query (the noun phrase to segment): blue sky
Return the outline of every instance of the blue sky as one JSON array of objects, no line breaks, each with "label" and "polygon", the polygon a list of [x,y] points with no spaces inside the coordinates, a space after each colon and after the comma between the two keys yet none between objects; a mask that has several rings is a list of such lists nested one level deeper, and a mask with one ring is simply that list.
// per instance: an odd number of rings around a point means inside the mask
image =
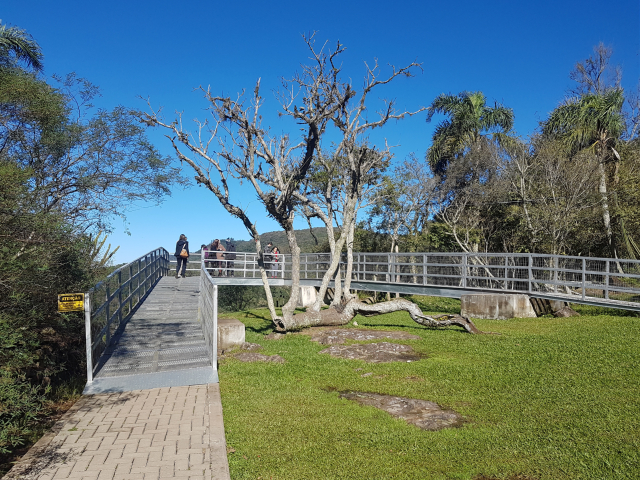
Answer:
[{"label": "blue sky", "polygon": [[[114,0],[107,2],[33,0],[29,2],[0,2],[0,20],[25,29],[39,42],[45,55],[45,76],[75,72],[101,87],[100,107],[111,108],[119,104],[144,109],[145,105],[138,97],[149,98],[154,106],[162,106],[167,116],[180,109],[187,119],[205,116],[206,103],[193,88],[210,85],[214,93],[232,94],[253,87],[260,77],[268,121],[273,121],[274,132],[294,132],[296,127],[274,120],[277,104],[270,91],[278,88],[280,76],[290,77],[309,56],[300,35],[315,30],[318,42],[343,43],[348,49],[342,57],[344,72],[357,88],[361,83],[365,61],[402,66],[416,60],[425,70],[412,79],[401,79],[378,94],[396,100],[400,108],[415,109],[429,104],[438,94],[480,90],[491,100],[514,109],[516,132],[528,136],[561,100],[572,83],[568,76],[575,63],[589,56],[600,41],[614,49],[613,63],[622,65],[624,89],[634,90],[640,77],[640,3],[636,0],[621,0],[607,4],[590,0],[565,0],[528,2],[500,1],[394,1],[345,2],[332,0],[321,2],[227,2],[187,0],[182,2]],[[127,216],[128,235],[122,220],[115,220],[110,242],[121,247],[115,262],[127,262],[160,245],[172,250],[180,233],[186,233],[193,247],[217,237],[250,238],[240,221],[229,216],[207,190],[196,187],[176,191],[160,205],[134,205]],[[395,157],[401,160],[412,152],[423,158],[438,119],[426,125],[424,114],[391,125],[382,133],[395,148]],[[241,204],[249,209],[261,232],[278,229],[264,214],[251,190],[238,190]],[[157,130],[148,134],[160,150],[171,155],[170,145]]]}]

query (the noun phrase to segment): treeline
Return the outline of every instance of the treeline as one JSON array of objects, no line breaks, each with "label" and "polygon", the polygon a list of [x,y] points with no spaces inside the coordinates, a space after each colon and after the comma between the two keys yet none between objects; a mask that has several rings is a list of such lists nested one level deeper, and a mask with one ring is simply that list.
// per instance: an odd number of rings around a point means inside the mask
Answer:
[{"label": "treeline", "polygon": [[5,468],[14,450],[34,439],[40,419],[49,413],[59,389],[72,379],[85,377],[84,319],[80,313],[57,313],[57,294],[85,292],[107,274],[113,250],[105,246],[103,230],[108,229],[110,218],[123,214],[126,206],[132,202],[159,199],[178,177],[169,167],[169,160],[160,156],[145,138],[144,131],[125,108],[119,107],[111,111],[93,109],[91,101],[100,91],[91,83],[72,74],[49,82],[43,78],[42,52],[31,36],[17,27],[0,25],[0,252],[0,419],[0,455]]},{"label": "treeline", "polygon": [[625,94],[620,85],[620,70],[610,65],[611,49],[599,44],[592,56],[576,65],[570,76],[577,83],[566,99],[540,124],[539,129],[529,138],[518,137],[513,130],[514,111],[502,105],[490,106],[482,92],[464,92],[457,95],[439,95],[428,108],[427,122],[438,114],[446,118],[437,126],[424,160],[413,156],[387,173],[370,199],[372,206],[355,239],[354,251],[447,251],[528,252],[640,259],[640,142],[638,138],[640,103],[638,94]]}]

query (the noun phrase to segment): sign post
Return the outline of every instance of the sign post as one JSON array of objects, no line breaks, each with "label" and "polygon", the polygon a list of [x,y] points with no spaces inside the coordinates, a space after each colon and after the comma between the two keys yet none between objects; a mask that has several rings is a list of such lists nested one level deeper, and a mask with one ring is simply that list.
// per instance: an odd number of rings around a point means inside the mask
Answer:
[{"label": "sign post", "polygon": [[73,294],[62,294],[58,295],[58,312],[84,311],[84,307],[85,293],[75,293]]}]

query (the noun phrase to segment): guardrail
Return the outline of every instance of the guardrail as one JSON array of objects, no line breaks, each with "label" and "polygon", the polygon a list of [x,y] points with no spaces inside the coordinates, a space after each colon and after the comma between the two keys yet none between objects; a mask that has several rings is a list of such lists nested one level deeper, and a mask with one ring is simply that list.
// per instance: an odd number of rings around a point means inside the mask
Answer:
[{"label": "guardrail", "polygon": [[218,313],[218,285],[214,284],[213,280],[210,275],[205,266],[204,259],[202,259],[201,264],[199,305],[198,312],[198,320],[201,324],[212,364],[213,371],[217,370],[217,335]]},{"label": "guardrail", "polygon": [[[393,291],[393,285],[405,286],[444,287],[450,289],[524,293],[538,297],[563,299],[569,301],[592,300],[629,305],[640,308],[640,261],[631,260],[538,254],[461,253],[417,252],[413,253],[354,253],[351,280],[359,283],[386,285]],[[207,261],[206,269],[213,277],[234,276],[238,278],[260,278],[258,254],[238,252],[234,260],[221,262],[215,265]],[[331,255],[327,253],[301,254],[300,265],[300,279],[305,280],[321,280],[331,261]],[[279,254],[277,263],[274,256],[264,254],[265,267],[270,277],[291,280],[291,255]],[[342,255],[340,266],[342,278],[346,275],[346,255]]]},{"label": "guardrail", "polygon": [[592,298],[640,303],[640,261],[538,254],[448,253],[397,253],[381,254],[355,253],[352,279],[363,281],[453,287],[538,294],[566,295],[583,299]]},{"label": "guardrail", "polygon": [[[209,252],[209,254],[220,253],[224,254],[224,259],[210,258],[202,258],[201,252],[190,253],[187,265],[186,272],[190,272],[200,274],[202,267],[213,277],[226,277],[257,278],[261,277],[257,253],[237,252]],[[278,254],[264,254],[265,267],[270,277],[275,278],[291,278],[290,273],[290,255]],[[174,273],[178,262],[174,256],[170,262]],[[204,267],[201,266],[202,262],[204,262]]]},{"label": "guardrail", "polygon": [[166,275],[169,270],[169,253],[163,248],[158,248],[119,268],[113,272],[103,281],[99,283],[85,294],[85,323],[87,370],[87,383],[92,384],[94,371],[101,355],[110,344],[113,335],[120,326],[129,319],[135,309],[143,300],[146,295],[162,276]]},{"label": "guardrail", "polygon": [[[604,305],[613,307],[640,310],[640,261],[631,260],[536,254],[465,253],[417,252],[413,253],[354,253],[351,280],[363,289],[372,288],[382,291],[412,292],[417,287],[443,287],[447,292],[492,291],[511,293],[524,293],[537,297]],[[112,335],[141,302],[146,294],[162,276],[173,274],[175,261],[166,249],[158,248],[121,267],[85,295],[85,315],[87,350],[87,377],[90,384],[98,358],[110,344]],[[261,277],[258,253],[225,252],[225,259],[202,258],[201,253],[192,253],[188,266],[196,264],[199,268],[187,268],[189,274],[201,275],[199,316],[215,370],[217,347],[217,278],[228,277],[257,281]],[[300,265],[300,279],[320,281],[332,260],[329,253],[301,254]],[[283,254],[264,254],[264,265],[269,277],[287,281],[291,279],[291,256]],[[343,280],[346,273],[346,256],[342,255],[340,266]]]}]

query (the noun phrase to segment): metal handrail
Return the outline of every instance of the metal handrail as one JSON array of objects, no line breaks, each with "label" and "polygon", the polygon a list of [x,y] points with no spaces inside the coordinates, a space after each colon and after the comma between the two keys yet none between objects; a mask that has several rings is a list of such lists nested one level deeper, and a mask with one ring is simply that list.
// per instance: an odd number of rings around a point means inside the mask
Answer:
[{"label": "metal handrail", "polygon": [[95,286],[85,294],[85,331],[87,366],[87,376],[88,384],[92,383],[98,360],[104,351],[110,346],[113,335],[120,326],[128,320],[138,305],[143,301],[145,296],[163,275],[168,272],[169,255],[166,249],[159,247],[112,272],[106,279]]},{"label": "metal handrail", "polygon": [[211,361],[213,370],[217,371],[217,335],[218,313],[218,285],[214,284],[213,280],[210,275],[205,266],[205,259],[201,258],[200,290],[198,314],[198,320],[201,324]]},{"label": "metal handrail", "polygon": [[[569,301],[581,299],[601,300],[640,306],[640,261],[636,260],[520,253],[406,252],[400,253],[353,253],[352,282],[389,285],[392,290],[394,285],[433,287],[511,293],[524,293],[536,296],[547,296],[551,294]],[[222,269],[223,276],[232,276],[248,279],[261,277],[258,253],[236,252],[236,259],[219,268],[210,265],[205,268],[215,280]],[[302,254],[300,260],[300,280],[318,280],[323,277],[331,261],[330,253]],[[271,276],[285,281],[291,279],[291,260],[289,254],[281,254],[278,258],[283,260],[277,269],[273,268],[269,255],[264,253],[264,266]],[[342,254],[340,265],[343,280],[346,273],[346,255]]]},{"label": "metal handrail", "polygon": [[[416,291],[416,287],[462,292],[479,291],[483,292],[524,293],[538,297],[599,304],[615,307],[640,310],[640,261],[634,260],[538,254],[413,252],[393,253],[357,253],[353,254],[351,281],[358,284],[358,288],[371,288],[383,291]],[[98,358],[110,344],[112,335],[131,315],[160,277],[171,274],[171,257],[166,249],[158,248],[116,270],[85,295],[85,315],[88,383],[92,382]],[[225,252],[225,260],[206,259],[199,253],[192,254],[199,267],[188,271],[197,271],[201,278],[198,318],[202,325],[214,370],[217,362],[217,282],[230,284],[229,279],[222,281],[216,279],[221,276],[258,282],[262,275],[261,266],[267,270],[268,276],[282,281],[277,284],[286,285],[291,278],[291,255],[279,254],[277,263],[273,254],[234,252],[235,258],[229,259],[230,252]],[[329,253],[301,254],[300,261],[300,279],[316,285],[324,275],[332,260]],[[344,280],[346,272],[346,255],[342,254],[339,266]]]}]

